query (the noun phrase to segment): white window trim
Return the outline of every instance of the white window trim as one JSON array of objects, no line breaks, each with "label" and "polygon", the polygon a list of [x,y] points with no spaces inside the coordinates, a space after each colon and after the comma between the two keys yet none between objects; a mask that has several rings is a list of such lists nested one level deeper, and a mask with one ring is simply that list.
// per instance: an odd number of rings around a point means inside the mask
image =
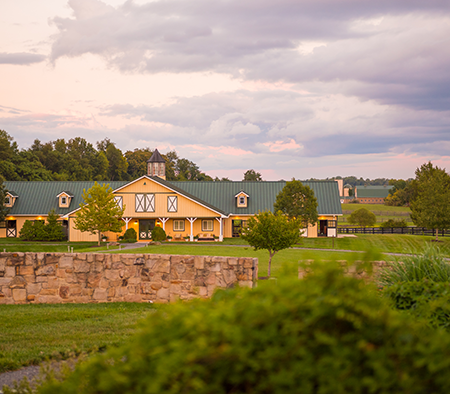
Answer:
[{"label": "white window trim", "polygon": [[[203,219],[201,223],[202,232],[210,232],[214,231],[214,223],[213,219]],[[211,228],[208,228],[204,225],[209,222],[211,224]]]},{"label": "white window trim", "polygon": [[[185,231],[185,220],[183,219],[175,219],[177,220],[173,220],[173,231],[177,232],[181,232]],[[176,228],[175,223],[183,224],[182,225],[180,229],[180,227]]]}]

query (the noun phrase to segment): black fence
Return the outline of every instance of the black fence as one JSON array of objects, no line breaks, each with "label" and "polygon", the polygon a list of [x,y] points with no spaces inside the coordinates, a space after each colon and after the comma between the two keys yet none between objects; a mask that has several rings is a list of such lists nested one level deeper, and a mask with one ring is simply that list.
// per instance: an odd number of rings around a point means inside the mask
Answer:
[{"label": "black fence", "polygon": [[[337,232],[340,234],[406,234],[417,235],[436,236],[436,229],[428,229],[420,227],[411,227],[389,228],[376,227],[366,228],[356,228],[342,227],[338,227]],[[438,233],[439,236],[450,236],[450,230],[439,230]]]}]

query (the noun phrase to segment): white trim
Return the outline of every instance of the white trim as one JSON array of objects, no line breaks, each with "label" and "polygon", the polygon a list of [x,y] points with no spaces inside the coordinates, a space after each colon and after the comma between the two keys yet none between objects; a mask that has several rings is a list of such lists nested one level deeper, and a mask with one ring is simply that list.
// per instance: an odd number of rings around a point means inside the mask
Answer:
[{"label": "white trim", "polygon": [[220,232],[219,237],[219,241],[222,242],[223,240],[223,219],[221,218],[215,218],[219,223]]},{"label": "white trim", "polygon": [[248,198],[250,197],[248,194],[243,191],[241,191],[234,196],[235,198],[243,194],[244,195]]},{"label": "white trim", "polygon": [[190,223],[190,242],[193,242],[193,223],[198,219],[196,218],[186,218]]},{"label": "white trim", "polygon": [[128,223],[133,219],[129,217],[126,218],[122,217],[122,219],[125,223],[125,229],[128,230]]},{"label": "white trim", "polygon": [[168,218],[158,218],[163,224],[163,229],[165,232],[165,223],[170,219]]},{"label": "white trim", "polygon": [[73,195],[69,195],[69,194],[63,191],[64,192],[59,193],[56,197],[58,198],[62,195],[66,195],[67,197],[71,198],[75,197]]}]

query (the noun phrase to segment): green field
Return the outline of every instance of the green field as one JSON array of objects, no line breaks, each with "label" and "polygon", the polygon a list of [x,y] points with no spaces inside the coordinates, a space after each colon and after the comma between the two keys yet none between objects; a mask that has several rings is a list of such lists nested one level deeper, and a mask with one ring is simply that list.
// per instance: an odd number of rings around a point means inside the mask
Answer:
[{"label": "green field", "polygon": [[350,225],[348,222],[348,218],[352,212],[360,208],[364,208],[372,212],[376,215],[377,219],[377,226],[390,219],[398,220],[399,219],[405,219],[409,227],[414,225],[410,217],[411,211],[409,207],[402,207],[388,206],[380,204],[342,204],[343,217],[339,217],[339,225]]},{"label": "green field", "polygon": [[100,350],[123,343],[135,330],[135,323],[159,306],[141,303],[103,303],[101,304],[69,304],[47,305],[42,304],[28,305],[0,305],[0,372],[17,369],[27,365],[36,365],[47,359],[67,358],[72,354]]}]

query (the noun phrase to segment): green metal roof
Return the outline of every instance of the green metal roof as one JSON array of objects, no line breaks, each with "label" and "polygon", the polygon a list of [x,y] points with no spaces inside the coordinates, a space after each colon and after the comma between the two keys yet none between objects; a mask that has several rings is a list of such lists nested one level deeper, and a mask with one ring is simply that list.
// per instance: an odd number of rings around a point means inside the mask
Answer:
[{"label": "green metal roof", "polygon": [[[170,181],[169,183],[208,203],[229,214],[246,215],[256,214],[260,211],[273,210],[273,205],[276,199],[277,194],[282,190],[286,183],[285,181],[267,182],[193,182],[186,181],[182,182]],[[338,184],[334,181],[302,181],[303,184],[309,186],[313,190],[318,202],[318,215],[341,215],[342,213],[340,202]],[[249,195],[247,208],[237,208],[235,195],[242,191]]]},{"label": "green metal roof", "polygon": [[[158,177],[150,177],[155,181],[172,189],[222,214],[250,215],[267,210],[272,210],[277,194],[282,190],[286,183],[285,181],[269,182],[183,182],[165,181]],[[4,183],[7,190],[13,190],[18,197],[10,211],[10,215],[47,215],[53,208],[58,215],[64,215],[77,209],[82,201],[83,188],[87,190],[94,185],[95,181],[62,182],[34,181],[36,182],[8,181]],[[342,215],[338,185],[336,181],[305,181],[301,183],[311,187],[318,201],[318,215]],[[59,208],[58,195],[69,190],[73,197],[68,208]],[[247,208],[237,208],[235,195],[242,191],[249,195]],[[99,184],[107,183],[114,190],[128,184],[130,182],[122,181],[109,182],[100,180]]]},{"label": "green metal roof", "polygon": [[394,186],[390,185],[392,186],[356,186],[356,190],[357,190],[356,196],[359,198],[371,198],[369,197],[378,198],[385,198],[389,195],[389,190]]},{"label": "green metal roof", "polygon": [[[64,215],[78,208],[82,200],[83,189],[89,190],[95,183],[94,181],[65,182],[51,181],[8,181],[4,183],[7,190],[13,190],[18,197],[10,211],[9,215],[35,215],[46,216],[53,208],[58,215]],[[69,208],[59,208],[59,204],[57,195],[69,189],[73,196]],[[106,182],[100,181],[99,184],[107,183],[113,190],[127,183],[126,181]]]}]

